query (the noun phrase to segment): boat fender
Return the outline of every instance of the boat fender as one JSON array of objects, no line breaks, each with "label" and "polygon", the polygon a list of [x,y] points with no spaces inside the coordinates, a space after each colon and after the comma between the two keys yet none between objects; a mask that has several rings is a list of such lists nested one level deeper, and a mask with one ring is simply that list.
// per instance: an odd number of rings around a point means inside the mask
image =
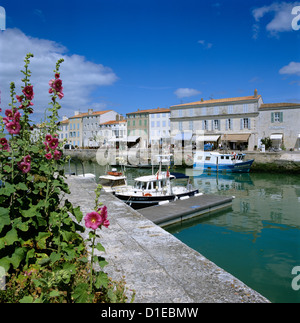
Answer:
[{"label": "boat fender", "polygon": [[143,195],[146,197],[151,197],[153,195],[149,193],[147,193]]}]

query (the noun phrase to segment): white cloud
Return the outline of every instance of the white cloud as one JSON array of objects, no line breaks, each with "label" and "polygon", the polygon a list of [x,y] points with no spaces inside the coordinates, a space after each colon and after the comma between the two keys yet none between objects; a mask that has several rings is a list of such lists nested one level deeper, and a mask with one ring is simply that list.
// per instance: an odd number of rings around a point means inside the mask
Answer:
[{"label": "white cloud", "polygon": [[62,108],[64,114],[73,115],[74,110],[86,111],[88,107],[94,106],[90,96],[97,87],[111,85],[118,79],[115,73],[108,67],[88,61],[83,56],[67,54],[67,48],[60,44],[54,41],[35,38],[26,35],[21,31],[17,29],[8,29],[4,32],[0,33],[0,85],[2,100],[1,108],[6,108],[10,102],[9,91],[9,86],[12,81],[16,83],[16,91],[19,95],[21,91],[20,86],[24,84],[20,81],[23,75],[20,71],[23,67],[26,53],[30,52],[34,54],[29,68],[32,73],[31,82],[34,87],[35,96],[33,101],[35,112],[43,114],[48,105],[50,98],[48,92],[49,87],[48,82],[54,77],[53,72],[57,60],[62,57],[65,61],[62,63],[60,71],[63,84],[65,97],[60,101]]},{"label": "white cloud", "polygon": [[292,27],[291,24],[294,17],[291,13],[292,8],[300,4],[300,2],[294,2],[290,3],[284,2],[275,2],[270,5],[257,8],[252,11],[252,14],[256,22],[253,26],[253,38],[257,38],[259,32],[261,20],[264,17],[269,14],[271,17],[271,21],[266,25],[266,29],[271,35],[276,36],[279,32],[283,32],[292,31]]},{"label": "white cloud", "polygon": [[209,49],[214,45],[212,43],[208,43],[204,40],[199,40],[198,43],[202,45],[205,49]]},{"label": "white cloud", "polygon": [[300,76],[300,63],[298,62],[290,62],[289,64],[283,67],[279,70],[279,74],[295,75]]},{"label": "white cloud", "polygon": [[189,88],[181,88],[177,89],[174,93],[178,98],[190,97],[195,96],[199,94],[201,94],[201,92],[195,89]]}]

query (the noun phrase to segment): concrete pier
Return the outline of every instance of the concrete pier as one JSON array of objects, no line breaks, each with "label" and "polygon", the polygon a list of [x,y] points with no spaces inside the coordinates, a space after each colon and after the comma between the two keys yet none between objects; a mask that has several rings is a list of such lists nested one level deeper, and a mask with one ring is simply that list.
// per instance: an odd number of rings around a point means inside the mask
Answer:
[{"label": "concrete pier", "polygon": [[[101,242],[107,251],[104,256],[109,263],[104,269],[114,280],[118,280],[124,276],[127,288],[134,289],[136,293],[135,303],[175,303],[230,302],[240,303],[247,302],[269,302],[264,297],[212,262],[180,241],[157,225],[110,194],[102,192],[101,201],[108,207],[109,228],[105,228],[100,232]],[[76,206],[79,205],[84,215],[93,210],[96,184],[93,180],[73,177],[67,179],[72,194],[64,196]],[[88,229],[83,236],[88,237]]]},{"label": "concrete pier", "polygon": [[232,197],[226,197],[222,196],[205,194],[205,195],[196,196],[177,200],[173,202],[168,203],[161,205],[149,207],[138,210],[143,216],[162,227],[189,219],[225,209],[232,207]]}]

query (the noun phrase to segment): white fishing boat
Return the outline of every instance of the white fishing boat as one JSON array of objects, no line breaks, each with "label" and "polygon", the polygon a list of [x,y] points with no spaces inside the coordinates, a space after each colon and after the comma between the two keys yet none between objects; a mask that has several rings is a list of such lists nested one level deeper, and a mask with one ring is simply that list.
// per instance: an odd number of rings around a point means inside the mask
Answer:
[{"label": "white fishing boat", "polygon": [[193,168],[196,170],[223,172],[235,172],[242,173],[249,172],[252,164],[254,160],[245,160],[246,155],[242,153],[227,153],[211,152],[197,151],[194,155],[194,159]]},{"label": "white fishing boat", "polygon": [[119,172],[114,168],[110,171],[109,171],[104,175],[99,176],[99,184],[101,184],[103,189],[107,192],[114,193],[118,189],[126,188],[128,187],[127,182],[127,178],[124,174],[123,172]]},{"label": "white fishing boat", "polygon": [[136,209],[156,205],[164,201],[171,201],[188,196],[193,196],[199,192],[198,190],[193,188],[189,182],[184,186],[180,186],[172,185],[172,183],[177,178],[169,172],[169,165],[166,171],[162,171],[162,164],[165,164],[170,155],[159,155],[159,169],[156,174],[138,177],[134,179],[135,184],[132,188],[128,186],[115,191],[115,196],[127,204]]}]

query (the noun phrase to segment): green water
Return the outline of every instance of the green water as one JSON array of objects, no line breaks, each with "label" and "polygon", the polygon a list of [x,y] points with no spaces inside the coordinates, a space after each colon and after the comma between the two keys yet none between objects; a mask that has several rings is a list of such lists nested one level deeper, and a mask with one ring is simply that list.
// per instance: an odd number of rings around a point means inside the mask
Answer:
[{"label": "green water", "polygon": [[[262,174],[252,173],[248,174],[224,175],[209,174],[191,177],[193,184],[202,192],[230,196],[235,196],[231,209],[177,225],[171,226],[165,229],[191,247],[266,297],[272,302],[300,302],[300,291],[293,290],[291,283],[296,276],[291,273],[293,268],[300,265],[300,175]],[[136,176],[152,173],[150,169],[128,169],[127,174],[130,184]],[[85,171],[95,173],[97,177],[105,172],[105,168],[95,164],[85,163]],[[176,169],[175,171],[185,173],[185,169]]]},{"label": "green water", "polygon": [[294,277],[291,273],[294,266],[300,266],[300,176],[268,174],[254,174],[221,175],[202,175],[194,178],[194,184],[204,193],[235,196],[231,209],[189,222],[166,228],[169,232],[188,245],[259,292],[273,302],[300,302],[300,291],[293,290],[291,284]]}]

